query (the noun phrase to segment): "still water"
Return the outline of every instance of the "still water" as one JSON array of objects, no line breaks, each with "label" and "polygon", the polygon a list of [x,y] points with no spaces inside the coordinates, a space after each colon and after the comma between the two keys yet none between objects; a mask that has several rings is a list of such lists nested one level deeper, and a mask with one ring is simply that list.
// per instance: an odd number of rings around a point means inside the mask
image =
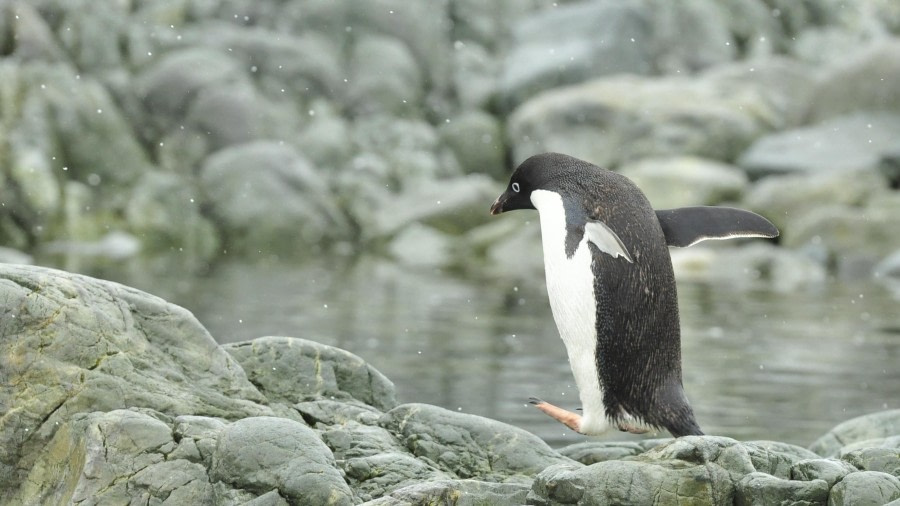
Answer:
[{"label": "still water", "polygon": [[[553,323],[542,279],[505,280],[468,279],[428,269],[416,270],[372,259],[334,264],[223,263],[201,278],[156,274],[144,268],[106,268],[92,274],[136,286],[190,309],[220,343],[234,342],[265,335],[297,336],[340,347],[363,357],[395,382],[399,402],[427,402],[463,412],[487,416],[527,429],[557,447],[588,439],[572,432],[526,403],[531,395],[573,410],[580,405],[564,350]],[[837,423],[869,412],[900,407],[900,303],[881,287],[870,283],[851,284],[832,282],[811,290],[787,293],[771,291],[764,287],[736,290],[733,286],[679,282],[683,355],[684,385],[704,432],[746,440],[772,439],[806,446]],[[639,436],[611,432],[605,439],[631,439]]]}]

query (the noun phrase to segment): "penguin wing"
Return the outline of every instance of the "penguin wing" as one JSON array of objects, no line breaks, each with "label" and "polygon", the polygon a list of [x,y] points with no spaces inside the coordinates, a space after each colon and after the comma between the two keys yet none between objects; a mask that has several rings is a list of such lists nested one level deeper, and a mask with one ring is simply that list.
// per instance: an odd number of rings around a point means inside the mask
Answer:
[{"label": "penguin wing", "polygon": [[603,222],[595,220],[589,220],[585,223],[584,230],[589,242],[594,244],[600,251],[610,255],[614,258],[621,256],[630,263],[634,262],[626,247],[618,235]]},{"label": "penguin wing", "polygon": [[756,237],[773,238],[779,235],[778,229],[767,219],[755,213],[746,210],[724,207],[699,206],[664,210],[657,210],[656,214],[669,246],[686,247],[705,240],[716,240],[745,237]]}]

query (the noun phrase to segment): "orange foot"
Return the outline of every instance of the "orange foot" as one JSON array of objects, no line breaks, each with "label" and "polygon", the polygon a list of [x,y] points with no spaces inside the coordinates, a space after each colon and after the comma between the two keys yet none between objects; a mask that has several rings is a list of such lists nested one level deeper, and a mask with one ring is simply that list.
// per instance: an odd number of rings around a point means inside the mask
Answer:
[{"label": "orange foot", "polygon": [[549,416],[562,423],[577,433],[582,433],[579,429],[581,421],[581,415],[563,409],[537,398],[533,397],[528,400],[529,402]]}]

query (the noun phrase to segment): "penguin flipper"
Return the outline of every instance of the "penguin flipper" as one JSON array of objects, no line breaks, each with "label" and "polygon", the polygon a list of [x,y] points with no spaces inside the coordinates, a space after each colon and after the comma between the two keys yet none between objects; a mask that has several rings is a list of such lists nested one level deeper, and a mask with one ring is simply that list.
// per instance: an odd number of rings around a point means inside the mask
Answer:
[{"label": "penguin flipper", "polygon": [[626,247],[618,235],[603,222],[595,220],[588,220],[584,226],[585,233],[589,242],[594,244],[599,250],[616,258],[620,256],[630,263],[634,262]]},{"label": "penguin flipper", "polygon": [[656,214],[669,246],[686,247],[705,240],[717,240],[746,237],[754,237],[773,238],[779,235],[778,229],[767,219],[755,213],[745,210],[726,207],[698,206],[664,210],[657,210]]}]

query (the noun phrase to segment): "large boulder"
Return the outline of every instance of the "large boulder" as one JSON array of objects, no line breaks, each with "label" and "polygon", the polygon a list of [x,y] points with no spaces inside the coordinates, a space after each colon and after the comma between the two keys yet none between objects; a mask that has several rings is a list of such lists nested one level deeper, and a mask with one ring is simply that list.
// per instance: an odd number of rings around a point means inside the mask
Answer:
[{"label": "large boulder", "polygon": [[846,445],[858,442],[891,436],[900,434],[900,409],[895,409],[862,416],[848,420],[838,425],[814,442],[809,449],[823,456],[840,456],[840,450]]}]

